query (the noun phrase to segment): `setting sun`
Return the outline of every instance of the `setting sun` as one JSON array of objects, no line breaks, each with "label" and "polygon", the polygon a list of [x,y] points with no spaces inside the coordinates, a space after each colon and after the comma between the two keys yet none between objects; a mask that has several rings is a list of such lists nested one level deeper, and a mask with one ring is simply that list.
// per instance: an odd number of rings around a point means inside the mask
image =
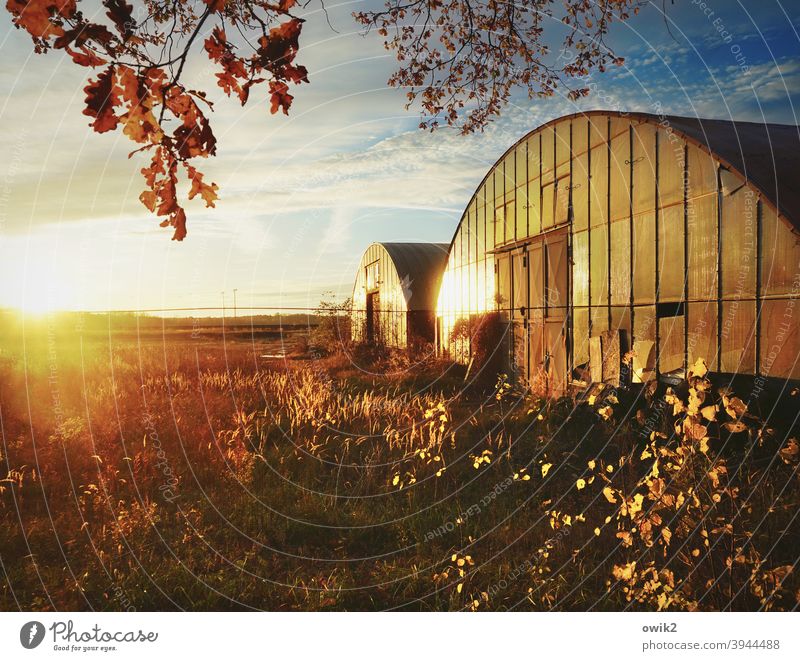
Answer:
[{"label": "setting sun", "polygon": [[27,314],[40,315],[59,310],[75,309],[76,305],[74,291],[69,282],[62,277],[56,277],[52,267],[41,264],[29,267],[19,280],[19,289],[15,292],[10,292],[14,307]]}]

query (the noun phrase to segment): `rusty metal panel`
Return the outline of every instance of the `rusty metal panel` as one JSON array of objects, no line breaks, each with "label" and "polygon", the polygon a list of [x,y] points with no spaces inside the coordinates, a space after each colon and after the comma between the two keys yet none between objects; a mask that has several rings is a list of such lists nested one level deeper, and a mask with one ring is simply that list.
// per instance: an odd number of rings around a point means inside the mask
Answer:
[{"label": "rusty metal panel", "polygon": [[612,138],[610,152],[610,221],[630,217],[630,137],[627,131],[622,134]]},{"label": "rusty metal panel", "polygon": [[757,197],[749,187],[743,187],[733,194],[722,197],[720,242],[722,298],[741,297],[754,297],[756,290],[757,261],[756,257],[757,245]]},{"label": "rusty metal panel", "polygon": [[611,305],[624,305],[629,303],[631,291],[631,272],[630,268],[631,258],[631,247],[630,224],[628,219],[612,222],[610,227],[611,237],[610,243],[611,249],[610,255],[611,283]]},{"label": "rusty metal panel", "polygon": [[688,296],[690,300],[702,300],[717,299],[718,272],[717,195],[707,195],[687,202],[687,259]]},{"label": "rusty metal panel", "polygon": [[589,362],[589,313],[588,308],[579,307],[572,310],[573,335],[573,361],[576,366],[584,365]]},{"label": "rusty metal panel", "polygon": [[590,222],[592,227],[599,225],[606,224],[608,211],[608,147],[604,144],[592,149],[590,157],[590,189],[589,193],[590,201]]},{"label": "rusty metal panel", "polygon": [[659,128],[658,133],[658,205],[663,208],[682,202],[684,197],[684,153],[685,143],[684,139],[674,133]]},{"label": "rusty metal panel", "polygon": [[608,300],[608,237],[607,226],[601,225],[591,229],[590,236],[590,263],[591,267],[590,284],[590,300],[592,305],[607,304]]},{"label": "rusty metal panel", "polygon": [[589,156],[588,152],[584,152],[573,161],[572,186],[573,231],[579,231],[588,228],[589,200]]},{"label": "rusty metal panel", "polygon": [[717,333],[718,335],[717,304],[716,299],[708,302],[689,303],[687,307],[687,345],[688,363],[693,364],[700,358],[704,359],[709,369],[713,371],[718,371],[717,357],[718,347]]},{"label": "rusty metal panel", "polygon": [[656,127],[649,123],[640,123],[634,127],[632,146],[633,150],[631,157],[633,170],[632,188],[633,194],[633,213],[636,214],[655,209],[656,203]]},{"label": "rusty metal panel", "polygon": [[651,211],[633,217],[633,296],[635,304],[649,304],[655,302],[655,276],[656,266],[655,261],[656,247],[655,212]]},{"label": "rusty metal panel", "polygon": [[663,210],[659,218],[658,229],[659,268],[657,273],[658,285],[658,296],[660,301],[678,301],[683,299],[685,271],[684,264],[684,228],[683,205],[678,205]]},{"label": "rusty metal panel", "polygon": [[734,301],[722,301],[720,305],[721,326],[720,339],[720,371],[730,373],[755,373],[756,321],[756,305],[754,300],[736,300]]},{"label": "rusty metal panel", "polygon": [[671,317],[663,317],[658,319],[658,345],[658,368],[661,373],[668,373],[684,367],[685,349],[685,315]]},{"label": "rusty metal panel", "polygon": [[790,293],[794,290],[796,296],[798,285],[800,281],[800,236],[792,232],[784,223],[777,219],[775,213],[762,204],[762,233],[761,256],[762,261],[761,284],[761,292],[763,296],[772,296]]},{"label": "rusty metal panel", "polygon": [[573,234],[572,253],[572,285],[573,305],[578,306],[585,306],[589,304],[589,256],[588,233],[584,231]]},{"label": "rusty metal panel", "polygon": [[800,378],[800,361],[798,357],[800,353],[800,314],[798,314],[796,299],[777,299],[762,301],[761,322],[760,361],[760,373],[770,377],[787,378],[796,379]]}]

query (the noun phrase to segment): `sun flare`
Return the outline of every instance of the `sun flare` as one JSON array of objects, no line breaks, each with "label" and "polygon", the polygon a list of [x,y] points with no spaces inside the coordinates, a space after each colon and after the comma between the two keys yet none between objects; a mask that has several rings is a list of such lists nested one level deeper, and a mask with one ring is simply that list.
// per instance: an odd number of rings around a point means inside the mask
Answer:
[{"label": "sun flare", "polygon": [[23,314],[38,316],[61,310],[73,309],[75,303],[73,291],[67,282],[54,276],[51,271],[40,268],[27,270],[20,283],[17,306]]}]

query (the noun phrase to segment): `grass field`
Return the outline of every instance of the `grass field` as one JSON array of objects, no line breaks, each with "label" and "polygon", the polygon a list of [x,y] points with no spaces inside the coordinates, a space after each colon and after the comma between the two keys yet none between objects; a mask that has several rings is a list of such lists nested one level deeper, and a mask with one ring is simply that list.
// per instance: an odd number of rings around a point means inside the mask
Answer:
[{"label": "grass field", "polygon": [[601,391],[579,403],[566,399],[546,404],[503,382],[485,392],[464,385],[464,369],[431,358],[363,352],[325,356],[305,351],[304,331],[296,327],[283,334],[271,327],[193,333],[181,328],[93,329],[46,320],[4,333],[0,358],[0,609],[73,610],[268,609],[272,610],[723,609],[791,609],[797,606],[798,481],[797,396],[790,393],[777,414],[712,384],[698,366],[683,388],[627,392]]}]

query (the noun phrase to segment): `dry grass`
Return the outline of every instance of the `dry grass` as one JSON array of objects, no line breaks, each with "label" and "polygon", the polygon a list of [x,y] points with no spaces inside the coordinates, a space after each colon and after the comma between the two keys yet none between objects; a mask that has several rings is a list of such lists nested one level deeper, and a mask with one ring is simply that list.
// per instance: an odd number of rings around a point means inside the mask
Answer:
[{"label": "dry grass", "polygon": [[[263,344],[176,340],[168,335],[118,341],[50,329],[21,343],[6,340],[0,367],[2,429],[0,515],[0,609],[511,609],[789,609],[797,604],[798,488],[794,419],[762,421],[700,377],[674,394],[602,393],[592,402],[535,403],[507,386],[483,399],[461,393],[457,370],[429,359],[419,365],[391,356],[330,357],[318,360],[265,361]],[[715,405],[714,421],[699,411]]]}]

